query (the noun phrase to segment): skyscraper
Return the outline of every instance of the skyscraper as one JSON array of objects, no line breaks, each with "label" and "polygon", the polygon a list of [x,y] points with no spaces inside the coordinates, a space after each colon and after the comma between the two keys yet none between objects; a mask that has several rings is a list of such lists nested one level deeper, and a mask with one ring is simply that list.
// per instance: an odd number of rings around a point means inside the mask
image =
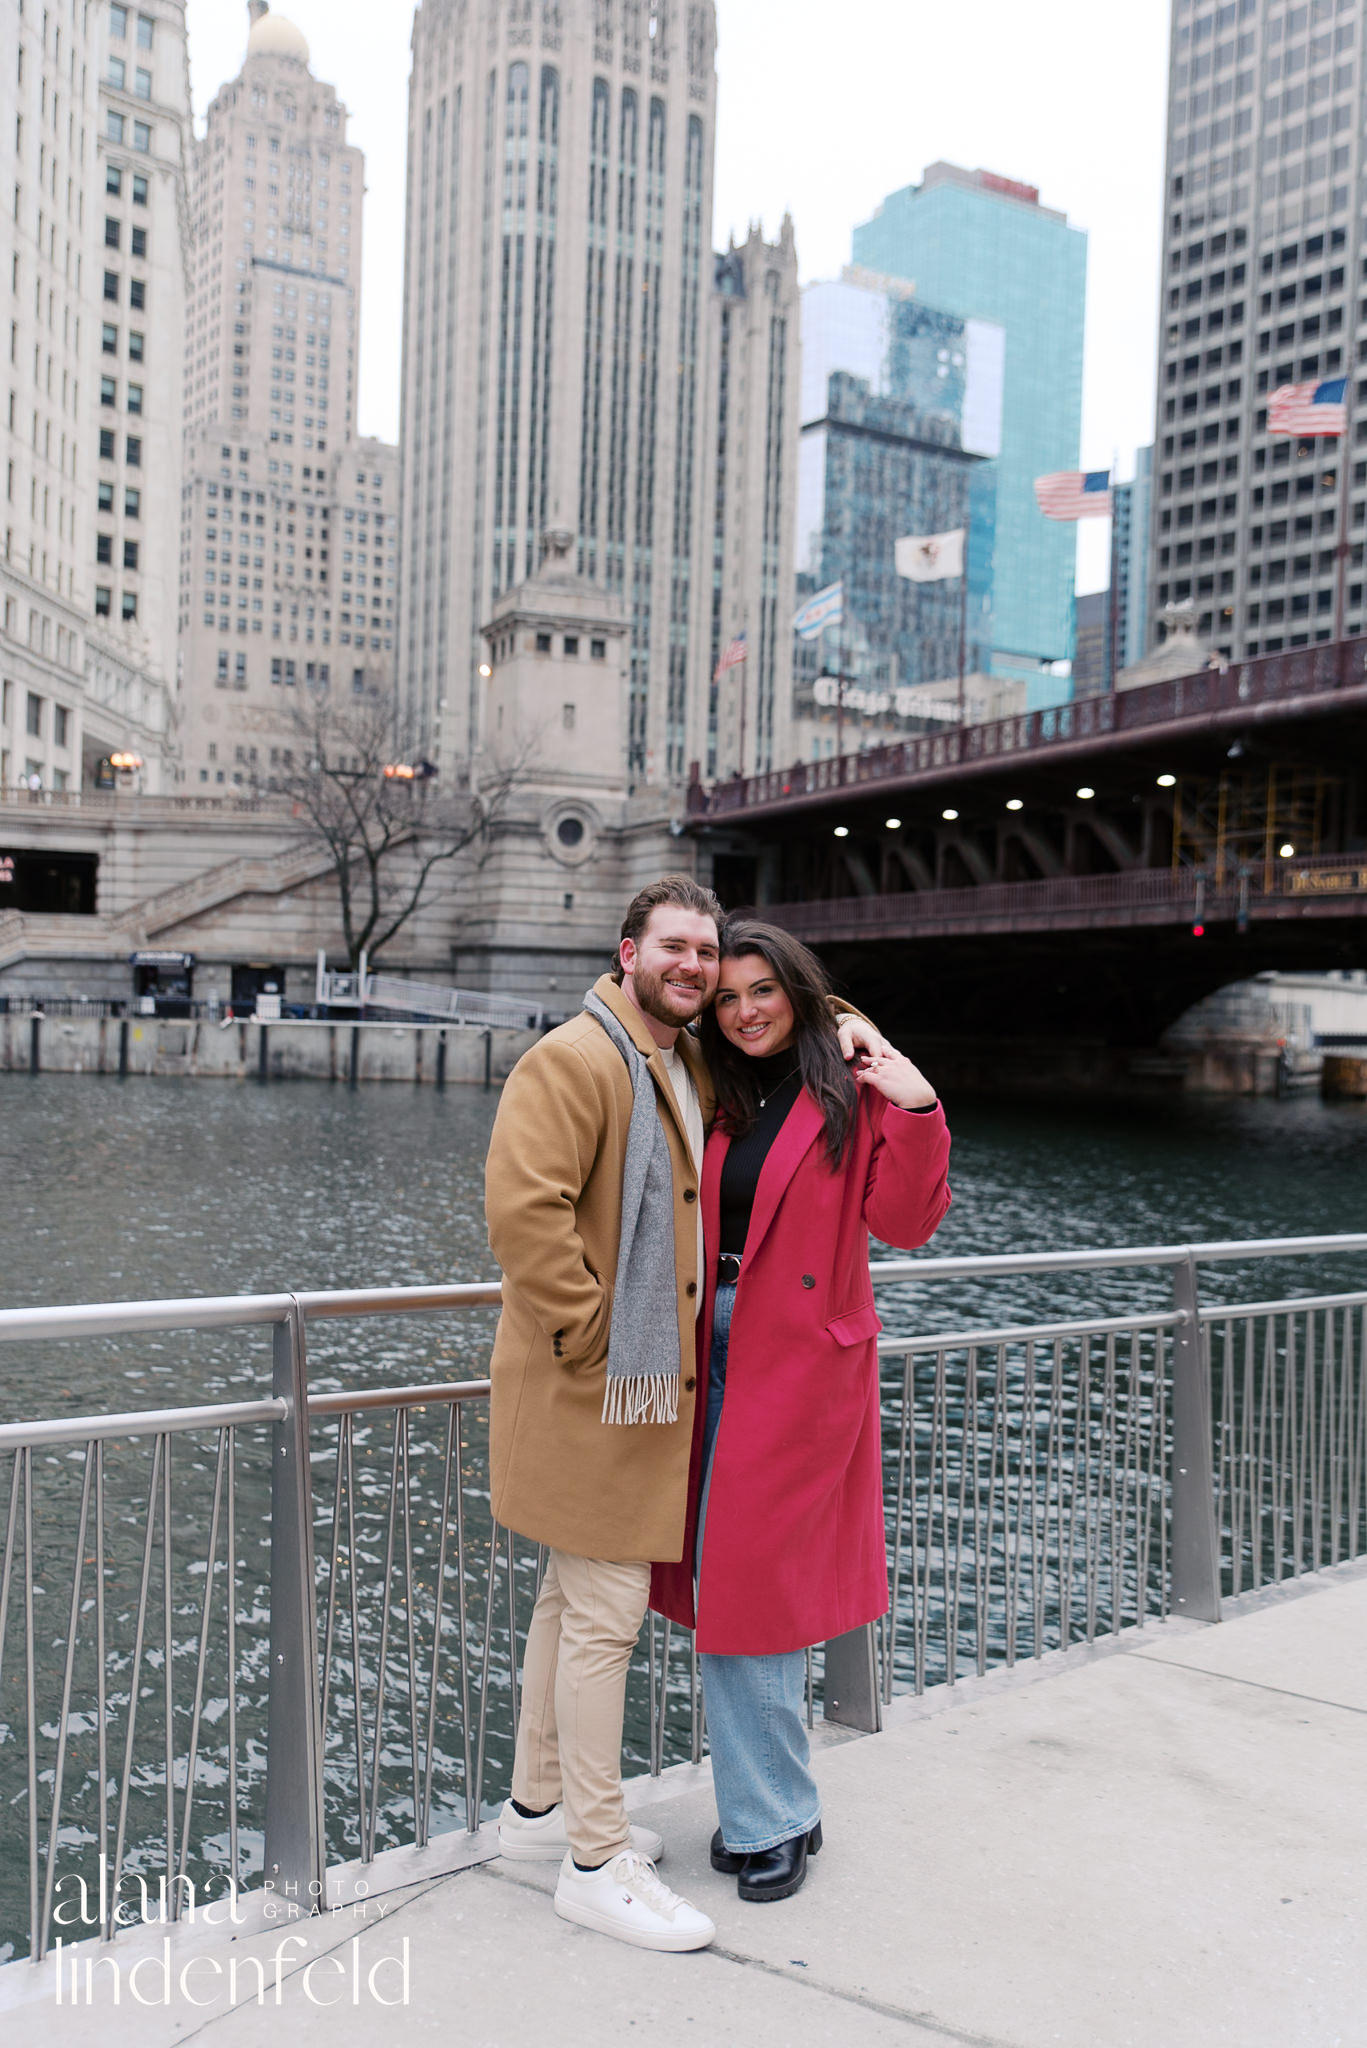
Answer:
[{"label": "skyscraper", "polygon": [[1087,243],[1062,213],[1040,206],[1037,188],[985,172],[936,162],[926,169],[921,184],[894,192],[853,235],[853,260],[869,270],[914,281],[919,295],[951,316],[997,322],[1006,334],[1001,443],[997,487],[993,673],[1029,679],[1072,653],[1075,529],[1043,518],[1034,502],[1033,480],[1041,474],[1077,466],[1079,448]]},{"label": "skyscraper", "polygon": [[[956,675],[962,622],[967,670],[983,667],[992,647],[992,581],[997,465],[993,459],[1001,449],[1003,331],[991,322],[964,320],[926,303],[912,285],[851,268],[840,281],[809,284],[802,294],[802,434],[799,457],[798,541],[799,594],[840,582],[844,587],[844,620],[826,639],[838,644],[838,662],[868,685],[884,693]],[[904,536],[942,533],[969,524],[969,590],[966,610],[959,579],[918,583],[897,575],[895,543]],[[819,642],[801,643],[804,707],[822,652]],[[837,644],[826,650],[828,666],[837,659]]]},{"label": "skyscraper", "polygon": [[[1352,635],[1363,626],[1361,463],[1343,473],[1363,390],[1353,379],[1363,238],[1361,49],[1367,18],[1362,0],[1309,0],[1287,7],[1268,0],[1227,0],[1214,7],[1173,0],[1149,610],[1154,631],[1168,602],[1194,605],[1200,638],[1238,659],[1329,639],[1334,629],[1339,542],[1349,543],[1343,624]],[[1280,384],[1347,378],[1349,441],[1267,436],[1268,397]]]},{"label": "skyscraper", "polygon": [[536,575],[549,530],[573,533],[575,570],[623,602],[629,623],[625,751],[634,786],[677,784],[706,747],[713,539],[706,380],[715,86],[713,5],[655,0],[423,0],[414,23],[410,104],[402,436],[402,701],[417,744],[431,746],[438,723],[449,764],[468,758],[480,742],[482,631],[499,599]]},{"label": "skyscraper", "polygon": [[[298,734],[300,694],[363,670],[361,688],[391,686],[395,632],[393,463],[358,455],[369,545],[366,596],[380,601],[359,611],[356,564],[341,562],[348,519],[356,532],[356,487],[347,481],[356,416],[364,160],[346,138],[347,116],[332,87],[313,78],[306,39],[292,23],[253,0],[244,68],[214,96],[194,161],[195,272],[187,348],[186,449],[180,620],[184,683],[183,773],[192,785],[267,785]],[[376,592],[369,582],[376,570],[389,581]]]},{"label": "skyscraper", "polygon": [[1115,512],[1114,561],[1117,588],[1116,613],[1117,669],[1122,669],[1141,660],[1147,651],[1150,628],[1148,597],[1149,549],[1153,479],[1153,448],[1151,444],[1136,451],[1134,478],[1115,487],[1113,494]]}]

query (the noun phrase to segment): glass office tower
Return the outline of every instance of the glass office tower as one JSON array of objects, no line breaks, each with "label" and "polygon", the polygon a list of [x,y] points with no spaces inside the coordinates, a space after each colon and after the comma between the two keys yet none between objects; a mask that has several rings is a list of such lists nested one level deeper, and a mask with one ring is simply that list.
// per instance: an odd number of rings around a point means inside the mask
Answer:
[{"label": "glass office tower", "polygon": [[993,601],[993,673],[1034,681],[1033,695],[1049,702],[1059,689],[1048,667],[1073,655],[1074,526],[1046,520],[1037,509],[1032,486],[1038,475],[1079,466],[1087,239],[1060,213],[1040,206],[1037,188],[939,162],[927,168],[921,184],[890,194],[870,220],[853,231],[853,258],[862,269],[914,281],[918,296],[960,318],[997,322],[1006,333],[1001,449],[998,466]]}]

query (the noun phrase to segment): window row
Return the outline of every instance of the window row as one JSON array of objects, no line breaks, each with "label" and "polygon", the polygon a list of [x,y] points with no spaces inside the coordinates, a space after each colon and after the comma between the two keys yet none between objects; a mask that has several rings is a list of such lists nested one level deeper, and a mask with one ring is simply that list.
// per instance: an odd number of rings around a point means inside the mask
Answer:
[{"label": "window row", "polygon": [[[134,172],[131,176],[131,196],[133,204],[143,206],[148,204],[149,185],[147,176]],[[111,164],[106,165],[106,192],[108,196],[122,197],[124,173],[121,167]]]},{"label": "window row", "polygon": [[[117,251],[121,248],[122,222],[115,216],[106,216],[104,224],[104,247]],[[129,248],[130,254],[136,258],[145,258],[147,254],[147,229],[135,225],[130,229]]]},{"label": "window row", "polygon": [[[122,294],[122,279],[120,273],[107,270],[103,274],[103,299],[110,303],[120,303]],[[147,303],[146,281],[135,277],[129,279],[129,306],[135,310],[145,310]]]},{"label": "window row", "polygon": [[[119,353],[120,337],[118,326],[105,322],[102,326],[102,354],[116,357]],[[145,361],[145,337],[141,331],[130,330],[127,342],[127,352],[130,359],[137,362]]]},{"label": "window row", "polygon": [[[118,380],[112,377],[102,376],[100,380],[100,402],[102,407],[115,408],[118,402]],[[126,408],[129,413],[142,414],[144,407],[144,385],[129,382],[126,393]]]},{"label": "window row", "polygon": [[[128,38],[130,7],[122,4],[113,4],[110,9],[110,34],[112,39],[122,41]],[[154,22],[152,18],[139,12],[134,23],[136,46],[143,49],[153,48]]]},{"label": "window row", "polygon": [[[96,535],[96,559],[99,564],[113,565],[114,557],[114,537],[108,534],[101,533]],[[134,570],[139,569],[139,541],[125,539],[122,545],[122,564],[125,569]]]},{"label": "window row", "polygon": [[[97,486],[98,510],[113,515],[115,504],[115,488],[112,482],[101,480]],[[140,489],[126,485],[124,492],[124,515],[129,518],[140,518]]]},{"label": "window row", "polygon": [[150,124],[137,119],[129,120],[123,115],[112,110],[106,110],[105,136],[106,141],[122,145],[131,138],[131,147],[141,154],[150,154],[152,147],[152,129]]},{"label": "window row", "polygon": [[[99,460],[111,462],[117,460],[116,434],[113,430],[101,429],[99,435]],[[142,441],[140,437],[128,436],[125,441],[125,460],[129,466],[140,467],[142,462]]]},{"label": "window row", "polygon": [[133,66],[130,86],[128,74],[129,68],[123,59],[111,55],[108,63],[107,84],[116,90],[131,90],[136,98],[150,101],[152,94],[152,74],[149,70],[140,66]]},{"label": "window row", "polygon": [[[113,616],[113,592],[109,586],[97,585],[95,589],[95,613],[97,617],[108,618]],[[138,615],[138,600],[136,592],[126,591],[121,594],[119,616],[125,622],[135,621]]]},{"label": "window row", "polygon": [[[25,692],[25,735],[41,740],[45,735],[48,701],[35,692]],[[51,744],[60,749],[66,749],[70,744],[72,714],[67,708],[54,702],[51,706]],[[5,685],[6,706],[8,705],[10,685]]]}]

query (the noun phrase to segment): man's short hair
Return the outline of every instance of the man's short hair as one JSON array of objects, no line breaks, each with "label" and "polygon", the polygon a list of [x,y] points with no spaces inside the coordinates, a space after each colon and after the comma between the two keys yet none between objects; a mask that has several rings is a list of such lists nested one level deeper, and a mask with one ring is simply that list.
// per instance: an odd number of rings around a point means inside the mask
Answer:
[{"label": "man's short hair", "polygon": [[620,953],[620,941],[629,939],[638,944],[653,911],[660,906],[675,906],[709,917],[720,927],[724,913],[717,896],[688,875],[677,873],[661,877],[638,892],[629,905],[621,927],[618,952],[613,956],[612,977],[620,984],[624,977]]}]

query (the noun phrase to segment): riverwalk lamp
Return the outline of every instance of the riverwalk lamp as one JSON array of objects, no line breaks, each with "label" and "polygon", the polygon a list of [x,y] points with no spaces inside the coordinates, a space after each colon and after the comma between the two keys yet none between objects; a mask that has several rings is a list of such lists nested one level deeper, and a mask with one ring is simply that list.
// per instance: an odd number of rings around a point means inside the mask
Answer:
[{"label": "riverwalk lamp", "polygon": [[1157,779],[1157,786],[1164,788],[1171,788],[1175,786],[1177,778],[1171,774],[1162,774]]},{"label": "riverwalk lamp", "polygon": [[1077,789],[1076,796],[1079,800],[1091,800],[1095,795],[1094,789],[1088,786],[1084,786]]},{"label": "riverwalk lamp", "polygon": [[1006,808],[1010,811],[1016,812],[1024,809],[1023,800],[1013,798],[1006,801]]},{"label": "riverwalk lamp", "polygon": [[492,668],[490,664],[486,663],[479,664],[478,673],[481,678],[488,679],[492,674]]},{"label": "riverwalk lamp", "polygon": [[110,755],[109,762],[112,769],[131,772],[140,769],[143,765],[143,759],[140,755],[130,752],[115,752]]},{"label": "riverwalk lamp", "polygon": [[849,836],[849,832],[848,828],[842,825],[834,828],[834,837],[843,838]]},{"label": "riverwalk lamp", "polygon": [[901,818],[891,817],[885,820],[885,828],[891,831],[895,831],[901,828],[902,823]]},{"label": "riverwalk lamp", "polygon": [[1294,858],[1295,853],[1295,846],[1289,842],[1285,842],[1279,848],[1279,857],[1286,859]]},{"label": "riverwalk lamp", "polygon": [[947,808],[942,811],[942,819],[949,822],[957,821],[959,817],[959,812],[953,808]]}]

